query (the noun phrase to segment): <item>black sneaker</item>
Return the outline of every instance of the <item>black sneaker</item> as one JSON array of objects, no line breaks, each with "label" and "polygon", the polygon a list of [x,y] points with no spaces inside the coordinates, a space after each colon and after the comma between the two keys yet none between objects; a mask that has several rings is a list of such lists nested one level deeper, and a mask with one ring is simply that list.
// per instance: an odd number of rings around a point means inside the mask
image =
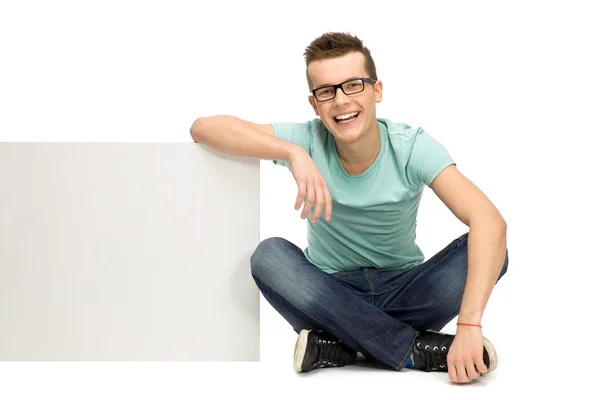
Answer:
[{"label": "black sneaker", "polygon": [[332,367],[341,367],[353,363],[356,359],[358,353],[332,335],[322,331],[306,330],[302,330],[299,334],[295,347],[294,360],[294,370],[297,372],[307,372],[317,368]]},{"label": "black sneaker", "polygon": [[[435,331],[424,331],[418,332],[413,349],[413,368],[422,370],[427,372],[436,371],[447,372],[447,353],[454,339],[455,335],[447,334]],[[497,357],[496,352],[492,344],[484,337],[483,361],[488,369],[486,375],[496,369],[497,365]]]}]

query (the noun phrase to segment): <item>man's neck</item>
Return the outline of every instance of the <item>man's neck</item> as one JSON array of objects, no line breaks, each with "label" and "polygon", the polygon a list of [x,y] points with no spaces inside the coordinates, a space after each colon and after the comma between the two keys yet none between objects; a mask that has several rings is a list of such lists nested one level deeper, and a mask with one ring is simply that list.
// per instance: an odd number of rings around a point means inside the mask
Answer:
[{"label": "man's neck", "polygon": [[349,175],[359,175],[368,169],[373,163],[376,160],[380,150],[381,141],[379,128],[376,123],[372,130],[364,137],[359,141],[350,144],[336,143],[336,147],[339,159],[343,167]]}]

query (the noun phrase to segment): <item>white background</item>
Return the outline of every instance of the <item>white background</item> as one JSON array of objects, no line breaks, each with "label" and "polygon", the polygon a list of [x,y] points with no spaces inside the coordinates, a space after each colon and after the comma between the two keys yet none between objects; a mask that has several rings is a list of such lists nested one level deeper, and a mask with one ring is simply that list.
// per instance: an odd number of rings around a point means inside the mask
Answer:
[{"label": "white background", "polygon": [[[598,200],[595,167],[600,89],[598,40],[600,33],[595,1],[549,2],[517,1],[392,2],[374,1],[233,2],[129,1],[77,2],[5,1],[0,7],[0,141],[190,142],[189,127],[196,117],[226,113],[261,123],[287,121],[302,122],[315,117],[307,100],[303,51],[310,41],[327,31],[347,31],[359,36],[372,51],[384,89],[383,102],[378,105],[377,115],[422,127],[446,146],[462,171],[488,195],[508,222],[509,272],[495,288],[483,318],[484,334],[496,345],[501,364],[494,376],[468,387],[450,385],[444,374],[398,373],[359,367],[298,376],[292,372],[293,330],[261,299],[261,364],[190,364],[186,363],[86,364],[0,364],[0,395],[4,398],[52,396],[75,398],[198,398],[219,398],[225,393],[275,398],[292,397],[439,395],[453,397],[561,393],[592,385],[591,371],[597,369],[597,342],[593,328],[597,311]],[[280,235],[305,246],[306,223],[293,208],[296,188],[290,172],[267,161],[261,161],[261,239]],[[428,258],[467,229],[426,189],[418,220],[418,242]]]}]

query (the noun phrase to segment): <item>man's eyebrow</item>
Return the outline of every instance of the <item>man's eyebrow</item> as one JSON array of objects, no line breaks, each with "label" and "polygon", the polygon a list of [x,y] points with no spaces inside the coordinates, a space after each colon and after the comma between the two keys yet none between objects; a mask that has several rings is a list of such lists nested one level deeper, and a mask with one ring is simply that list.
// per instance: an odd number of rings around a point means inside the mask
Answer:
[{"label": "man's eyebrow", "polygon": [[[315,88],[314,89],[314,90],[325,87],[332,86],[335,84],[329,83],[327,84],[323,84]],[[356,76],[354,76],[342,81],[345,82],[352,80],[358,79],[361,77]]]}]

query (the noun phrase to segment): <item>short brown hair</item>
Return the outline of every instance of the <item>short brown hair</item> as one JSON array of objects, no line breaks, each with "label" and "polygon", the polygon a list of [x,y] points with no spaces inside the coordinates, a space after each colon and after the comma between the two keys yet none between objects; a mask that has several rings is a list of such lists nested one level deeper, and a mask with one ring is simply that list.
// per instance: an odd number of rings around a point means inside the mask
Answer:
[{"label": "short brown hair", "polygon": [[309,46],[305,49],[304,55],[306,63],[306,76],[310,90],[312,90],[312,83],[308,71],[309,64],[314,61],[343,56],[351,52],[359,52],[363,54],[365,58],[365,68],[370,78],[378,80],[375,64],[369,49],[365,47],[362,41],[357,37],[349,33],[333,32],[327,32],[311,42]]}]

